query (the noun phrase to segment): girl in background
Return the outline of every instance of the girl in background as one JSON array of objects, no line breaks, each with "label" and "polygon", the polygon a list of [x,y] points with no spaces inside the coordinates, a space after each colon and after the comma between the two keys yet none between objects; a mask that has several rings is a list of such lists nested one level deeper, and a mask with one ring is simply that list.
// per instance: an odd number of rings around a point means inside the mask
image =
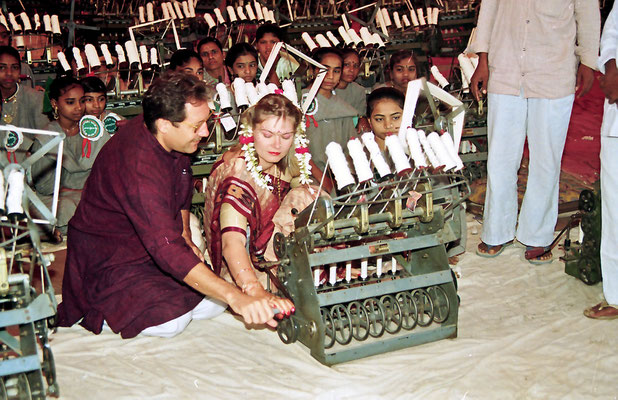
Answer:
[{"label": "girl in background", "polygon": [[194,51],[186,49],[180,49],[174,52],[170,60],[169,68],[174,71],[195,75],[200,80],[203,78],[204,72],[203,62],[200,56]]},{"label": "girl in background", "polygon": [[225,59],[225,63],[230,73],[234,77],[240,77],[246,82],[253,82],[255,81],[258,69],[258,54],[254,47],[247,43],[244,42],[233,45],[228,51]]},{"label": "girl in background", "polygon": [[374,90],[381,87],[391,87],[400,91],[405,95],[408,83],[409,82],[418,78],[418,64],[415,54],[410,50],[400,50],[392,55],[389,62],[390,81],[374,86]]},{"label": "girl in background", "polygon": [[366,101],[367,95],[364,87],[355,82],[360,71],[360,58],[356,50],[351,48],[347,48],[342,50],[343,65],[341,77],[340,81],[335,91],[337,95],[355,108],[361,116],[364,112],[365,113],[367,105]]}]

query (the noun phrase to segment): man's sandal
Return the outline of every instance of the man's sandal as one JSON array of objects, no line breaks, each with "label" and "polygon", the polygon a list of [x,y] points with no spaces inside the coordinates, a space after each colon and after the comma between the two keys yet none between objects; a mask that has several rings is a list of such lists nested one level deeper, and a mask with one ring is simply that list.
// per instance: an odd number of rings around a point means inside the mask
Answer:
[{"label": "man's sandal", "polygon": [[513,240],[507,242],[500,245],[489,245],[481,241],[477,247],[476,254],[481,257],[488,258],[493,258],[499,256],[503,252],[505,248],[513,244]]},{"label": "man's sandal", "polygon": [[605,301],[600,303],[585,310],[583,313],[586,317],[593,319],[605,320],[618,319],[618,308],[614,306],[610,305]]},{"label": "man's sandal", "polygon": [[536,265],[552,263],[553,259],[553,255],[550,247],[544,247],[526,246],[525,259],[532,264]]}]

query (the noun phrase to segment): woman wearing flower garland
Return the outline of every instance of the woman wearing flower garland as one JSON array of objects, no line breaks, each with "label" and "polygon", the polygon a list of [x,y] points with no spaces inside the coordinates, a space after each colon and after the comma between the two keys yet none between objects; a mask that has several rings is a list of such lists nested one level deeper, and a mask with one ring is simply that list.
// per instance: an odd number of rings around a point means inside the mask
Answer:
[{"label": "woman wearing flower garland", "polygon": [[[310,172],[309,161],[311,156],[308,151],[307,140],[304,135],[301,112],[292,102],[282,95],[272,94],[266,96],[243,114],[240,145],[229,150],[214,167],[208,182],[204,212],[205,232],[214,271],[219,274],[225,263],[230,276],[243,291],[252,296],[268,296],[272,306],[289,315],[293,308],[291,301],[275,297],[264,289],[253,266],[255,262],[263,259],[277,225],[285,216],[278,215],[278,209],[291,210],[286,203],[293,201],[298,205],[298,197],[305,197],[302,201],[306,204],[312,199],[307,188]],[[297,182],[301,184],[290,193],[290,187]],[[250,239],[247,251],[247,228]]]}]

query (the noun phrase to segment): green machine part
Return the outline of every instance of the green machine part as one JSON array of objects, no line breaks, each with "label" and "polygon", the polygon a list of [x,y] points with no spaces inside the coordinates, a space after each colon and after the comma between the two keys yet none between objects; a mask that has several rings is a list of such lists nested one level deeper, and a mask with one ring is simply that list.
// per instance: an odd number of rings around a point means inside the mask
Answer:
[{"label": "green machine part", "polygon": [[[365,204],[335,212],[337,201],[323,198],[300,213],[296,220],[296,230],[287,237],[277,233],[274,240],[274,249],[280,261],[277,273],[280,289],[295,303],[296,313],[279,323],[278,333],[284,344],[298,341],[308,348],[312,356],[324,365],[331,365],[443,339],[456,337],[459,301],[456,290],[456,279],[449,266],[445,244],[456,240],[461,233],[460,213],[458,207],[454,212],[435,204],[430,179],[415,188],[424,194],[413,211],[403,206],[400,200],[389,201],[387,207],[380,204]],[[385,267],[358,278],[316,285],[317,271],[359,264],[368,261]],[[387,192],[385,197],[397,199],[397,192]]]}]

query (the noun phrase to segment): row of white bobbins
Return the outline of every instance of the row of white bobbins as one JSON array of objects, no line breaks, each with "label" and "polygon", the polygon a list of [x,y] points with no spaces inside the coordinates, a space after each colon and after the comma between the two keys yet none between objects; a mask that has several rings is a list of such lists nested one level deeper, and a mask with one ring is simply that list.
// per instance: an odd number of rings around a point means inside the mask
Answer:
[{"label": "row of white bobbins", "polygon": [[226,6],[227,21],[223,14],[220,9],[216,8],[213,11],[216,18],[216,22],[211,14],[207,13],[204,14],[204,18],[210,29],[214,28],[218,25],[225,25],[239,23],[257,22],[260,23],[266,22],[275,24],[277,23],[275,18],[274,11],[265,6],[262,6],[258,1],[254,1],[252,6],[251,2],[247,2],[243,7],[238,5],[235,9],[233,6]]},{"label": "row of white bobbins", "polygon": [[[274,93],[278,88],[276,84],[272,83],[268,84],[260,81],[256,86],[251,82],[246,82],[241,78],[237,78],[231,83],[234,90],[234,97],[237,108],[249,107],[257,103],[260,99],[268,94]],[[232,109],[230,92],[224,83],[217,83],[216,88],[219,97],[220,109],[224,111],[228,111]],[[287,79],[282,81],[283,95],[285,96],[298,107],[298,98],[294,81]]]},{"label": "row of white bobbins", "polygon": [[[149,49],[144,45],[140,45],[139,52],[134,42],[130,40],[125,43],[124,49],[121,44],[116,44],[114,49],[117,56],[118,67],[122,67],[126,66],[128,55],[128,64],[132,65],[141,63],[141,68],[146,69],[151,67],[160,65],[157,50],[155,47]],[[100,58],[95,46],[91,44],[86,44],[84,50],[90,68],[95,68],[101,66]],[[107,44],[101,44],[100,47],[106,65],[112,68],[115,64]],[[85,68],[80,48],[72,47],[73,57],[76,63],[77,71]],[[58,52],[58,59],[64,71],[70,71],[71,67],[68,62],[64,52]]]}]

